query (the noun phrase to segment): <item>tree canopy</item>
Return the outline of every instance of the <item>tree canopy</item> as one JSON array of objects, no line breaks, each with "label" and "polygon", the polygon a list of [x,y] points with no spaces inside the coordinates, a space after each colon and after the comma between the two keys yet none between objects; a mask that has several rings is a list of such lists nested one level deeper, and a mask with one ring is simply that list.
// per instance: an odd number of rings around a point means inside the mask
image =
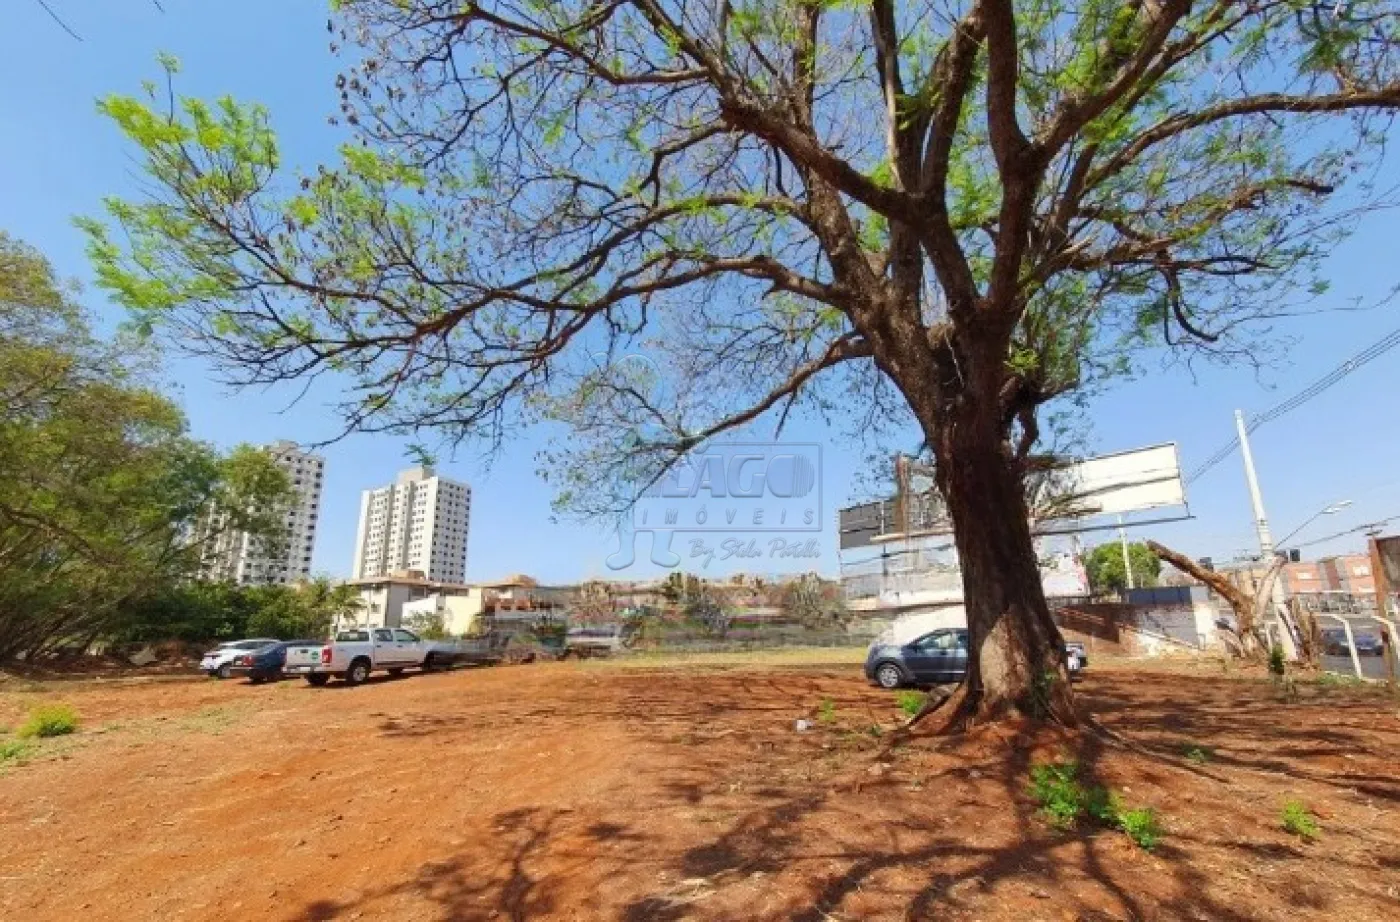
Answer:
[{"label": "tree canopy", "polygon": [[105,341],[93,335],[81,311],[41,254],[0,231],[0,400],[6,409],[0,421],[0,660],[61,645],[83,646],[113,625],[122,606],[200,571],[207,545],[195,535],[213,540],[214,530],[196,528],[211,505],[228,510],[219,527],[245,530],[274,540],[281,526],[281,504],[290,489],[282,472],[261,451],[245,446],[223,455],[189,437],[181,410],[151,386],[142,349],[124,341]]},{"label": "tree canopy", "polygon": [[[1085,555],[1084,563],[1091,588],[1096,592],[1118,592],[1127,588],[1126,573],[1122,543],[1110,542],[1096,546]],[[1161,560],[1142,542],[1128,543],[1128,557],[1135,587],[1150,587],[1156,585],[1161,569]]]},{"label": "tree canopy", "polygon": [[[759,423],[778,429],[794,410],[831,414],[863,433],[913,422],[925,435],[956,530],[974,651],[967,689],[984,711],[1044,711],[1032,694],[1045,670],[1059,671],[1056,637],[1037,578],[1020,479],[1037,464],[1040,408],[1128,372],[1139,349],[1169,347],[1228,360],[1250,359],[1266,333],[1257,323],[1326,288],[1317,265],[1357,211],[1389,201],[1371,182],[1400,92],[1393,3],[1304,0],[868,0],[338,0],[332,42],[347,53],[337,120],[350,134],[338,161],[289,176],[264,109],[223,98],[212,104],[149,87],[149,99],[113,95],[101,105],[141,151],[153,184],[148,199],[108,202],[108,223],[85,220],[101,283],[146,321],[172,324],[183,342],[244,384],[343,374],[348,429],[435,430],[449,439],[499,439],[521,421],[565,419],[572,433],[545,461],[568,508],[614,511],[685,453],[715,436]],[[646,367],[614,360],[631,349],[651,357]]]}]

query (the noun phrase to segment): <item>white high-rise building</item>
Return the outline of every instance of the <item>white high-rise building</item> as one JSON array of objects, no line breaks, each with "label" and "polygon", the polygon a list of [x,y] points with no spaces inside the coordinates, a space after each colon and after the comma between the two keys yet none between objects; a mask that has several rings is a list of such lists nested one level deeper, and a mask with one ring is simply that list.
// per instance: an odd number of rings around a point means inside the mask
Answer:
[{"label": "white high-rise building", "polygon": [[429,581],[460,583],[465,581],[468,529],[470,518],[471,491],[469,486],[438,476],[428,467],[416,467],[400,473],[395,484],[363,492],[352,578],[361,579],[385,576],[404,570],[419,570]]},{"label": "white high-rise building", "polygon": [[285,514],[287,530],[285,543],[276,555],[269,555],[263,543],[243,531],[227,531],[218,535],[205,566],[205,578],[244,584],[292,583],[309,578],[321,497],[324,462],[322,457],[301,451],[295,442],[279,441],[265,448],[287,474],[295,495]]}]

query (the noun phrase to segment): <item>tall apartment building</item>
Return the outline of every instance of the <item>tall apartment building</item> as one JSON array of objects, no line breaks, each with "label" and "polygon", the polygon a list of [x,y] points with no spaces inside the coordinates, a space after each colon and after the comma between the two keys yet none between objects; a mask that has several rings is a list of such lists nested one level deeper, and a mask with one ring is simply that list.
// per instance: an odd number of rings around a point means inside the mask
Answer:
[{"label": "tall apartment building", "polygon": [[301,451],[296,443],[284,440],[265,447],[276,462],[288,475],[295,497],[286,512],[286,542],[275,555],[269,554],[263,543],[243,531],[226,531],[217,537],[204,568],[205,578],[245,584],[292,583],[309,578],[321,497],[324,462],[322,457]]},{"label": "tall apartment building", "polygon": [[416,467],[400,473],[394,484],[363,492],[353,570],[353,579],[380,577],[406,570],[420,571],[430,581],[460,583],[465,581],[468,530],[470,515],[471,492],[468,486],[436,475],[430,467]]}]

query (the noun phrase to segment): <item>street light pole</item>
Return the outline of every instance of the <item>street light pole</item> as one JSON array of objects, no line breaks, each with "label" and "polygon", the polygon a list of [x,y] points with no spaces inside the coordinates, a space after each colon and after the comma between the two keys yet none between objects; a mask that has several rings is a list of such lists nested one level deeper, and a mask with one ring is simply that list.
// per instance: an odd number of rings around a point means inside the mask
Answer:
[{"label": "street light pole", "polygon": [[1318,518],[1324,515],[1333,514],[1352,504],[1352,500],[1341,500],[1326,506],[1301,524],[1278,542],[1278,546],[1284,546],[1293,537],[1301,532],[1310,524]]}]

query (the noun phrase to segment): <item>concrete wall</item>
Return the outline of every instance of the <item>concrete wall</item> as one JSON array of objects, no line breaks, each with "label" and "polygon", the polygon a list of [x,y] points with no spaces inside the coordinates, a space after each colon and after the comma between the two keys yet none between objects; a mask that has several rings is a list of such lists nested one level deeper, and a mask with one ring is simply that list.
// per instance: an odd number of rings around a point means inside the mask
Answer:
[{"label": "concrete wall", "polygon": [[1172,652],[1202,651],[1216,645],[1215,610],[1203,591],[1200,599],[1194,598],[1197,593],[1187,592],[1185,600],[1171,597],[1176,589],[1193,590],[1201,587],[1170,587],[1166,589],[1151,590],[1162,594],[1165,601],[1139,603],[1089,603],[1060,607],[1053,613],[1066,639],[1084,642],[1089,650],[1130,655],[1159,655]]}]

